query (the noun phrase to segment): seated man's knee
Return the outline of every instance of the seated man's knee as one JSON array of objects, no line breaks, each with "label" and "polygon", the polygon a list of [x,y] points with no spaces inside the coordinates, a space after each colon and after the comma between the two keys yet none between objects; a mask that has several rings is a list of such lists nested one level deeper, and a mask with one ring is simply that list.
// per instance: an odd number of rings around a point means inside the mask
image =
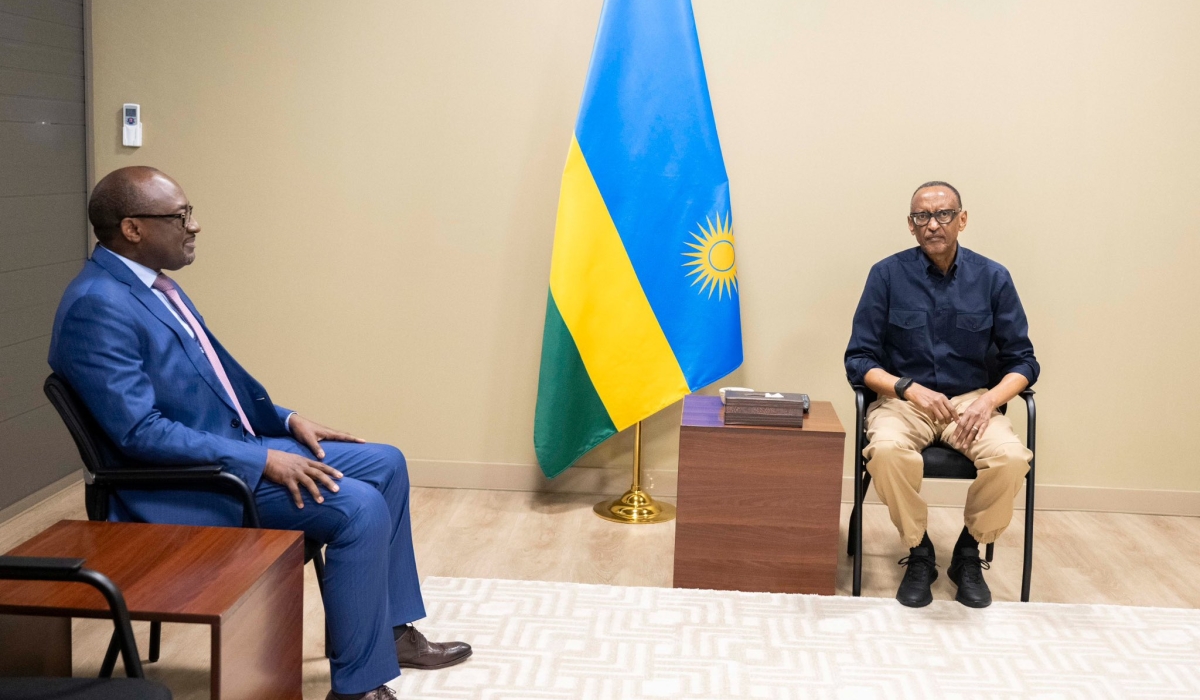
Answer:
[{"label": "seated man's knee", "polygon": [[912,483],[920,480],[922,472],[922,463],[919,451],[903,443],[890,440],[880,440],[871,443],[865,451],[867,461],[866,466],[868,473],[878,481],[889,481],[893,477]]},{"label": "seated man's knee", "polygon": [[391,445],[383,444],[376,445],[380,458],[386,469],[394,475],[392,478],[401,479],[404,484],[408,485],[408,476],[406,459],[402,452],[397,448]]},{"label": "seated man's knee", "polygon": [[1029,469],[1029,461],[1031,454],[1029,450],[1023,445],[1019,443],[1006,443],[1000,447],[999,454],[999,458],[1000,466],[1018,472],[1023,476]]},{"label": "seated man's knee", "polygon": [[340,504],[345,514],[345,519],[341,534],[353,538],[376,533],[385,538],[390,530],[391,519],[388,506],[381,493],[370,485],[356,479],[344,478],[339,483]]},{"label": "seated man's knee", "polygon": [[872,468],[872,474],[875,468],[889,468],[901,464],[914,455],[919,456],[919,452],[912,448],[898,441],[885,439],[873,441],[868,445],[865,451],[865,456]]},{"label": "seated man's knee", "polygon": [[379,443],[368,443],[356,446],[360,450],[361,458],[365,465],[365,470],[360,472],[361,478],[382,488],[399,480],[399,484],[408,487],[408,476],[406,460],[402,452],[398,449],[390,445]]}]

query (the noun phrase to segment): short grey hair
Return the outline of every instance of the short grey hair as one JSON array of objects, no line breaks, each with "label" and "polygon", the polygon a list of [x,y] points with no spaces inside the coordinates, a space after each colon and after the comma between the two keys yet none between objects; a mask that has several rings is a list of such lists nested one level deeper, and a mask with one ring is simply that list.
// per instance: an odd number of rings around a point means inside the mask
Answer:
[{"label": "short grey hair", "polygon": [[913,197],[922,189],[933,187],[945,187],[952,191],[956,197],[960,209],[963,207],[961,195],[955,187],[949,183],[944,181],[930,181],[919,186],[913,193]]}]

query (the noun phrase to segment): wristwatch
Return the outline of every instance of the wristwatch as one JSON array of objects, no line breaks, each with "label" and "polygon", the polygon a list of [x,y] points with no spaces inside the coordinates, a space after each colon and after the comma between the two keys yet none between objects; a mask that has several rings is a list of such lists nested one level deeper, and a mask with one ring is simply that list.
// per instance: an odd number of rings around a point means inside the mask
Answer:
[{"label": "wristwatch", "polygon": [[905,400],[905,391],[913,384],[914,380],[909,377],[900,378],[895,384],[894,389],[896,394],[901,400]]}]

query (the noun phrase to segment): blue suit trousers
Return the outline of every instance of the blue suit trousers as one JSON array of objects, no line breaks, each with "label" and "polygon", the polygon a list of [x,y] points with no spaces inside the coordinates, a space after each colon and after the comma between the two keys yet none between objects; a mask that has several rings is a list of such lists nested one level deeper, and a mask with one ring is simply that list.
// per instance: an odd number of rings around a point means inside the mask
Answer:
[{"label": "blue suit trousers", "polygon": [[[302,530],[306,536],[326,545],[324,606],[330,635],[330,660],[333,691],[346,694],[370,691],[400,675],[392,628],[425,617],[411,536],[409,481],[404,455],[389,445],[324,441],[325,463],[343,473],[336,494],[321,487],[324,503],[318,505],[307,490],[301,489],[305,508],[297,508],[288,489],[265,479],[256,487],[255,496],[263,528]],[[315,459],[307,448],[291,438],[253,438],[269,449],[284,451]]]}]

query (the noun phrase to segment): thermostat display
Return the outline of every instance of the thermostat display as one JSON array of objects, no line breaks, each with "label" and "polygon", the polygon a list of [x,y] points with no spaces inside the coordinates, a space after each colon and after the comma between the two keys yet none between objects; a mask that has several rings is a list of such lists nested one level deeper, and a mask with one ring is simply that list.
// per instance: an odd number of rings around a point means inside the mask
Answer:
[{"label": "thermostat display", "polygon": [[122,141],[123,145],[129,147],[140,147],[142,144],[142,124],[140,118],[140,106],[137,104],[127,103],[123,105],[123,118]]}]

